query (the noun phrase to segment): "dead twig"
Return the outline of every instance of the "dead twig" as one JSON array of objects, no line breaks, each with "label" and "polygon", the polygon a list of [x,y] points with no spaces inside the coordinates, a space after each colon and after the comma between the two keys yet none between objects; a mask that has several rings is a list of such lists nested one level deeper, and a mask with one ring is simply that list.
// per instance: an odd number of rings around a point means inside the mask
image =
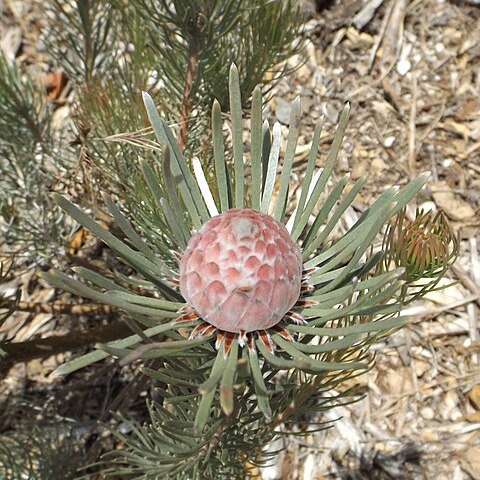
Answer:
[{"label": "dead twig", "polygon": [[99,343],[104,343],[124,337],[130,333],[129,327],[123,322],[118,321],[107,325],[102,325],[88,329],[84,329],[73,331],[66,335],[58,336],[54,336],[22,342],[2,344],[2,348],[7,354],[0,367],[0,372],[5,372],[13,365],[20,362],[27,362],[34,359],[41,358],[46,358],[50,356],[74,350]]},{"label": "dead twig", "polygon": [[[46,303],[42,303],[30,301],[19,301],[16,306],[16,311],[28,312],[38,314],[57,314],[80,315],[95,313],[103,313],[107,314],[111,313],[112,309],[110,306],[97,304],[86,303],[82,304],[67,304],[58,302]],[[3,309],[7,309],[14,303],[5,302],[0,307]]]},{"label": "dead twig", "polygon": [[456,264],[451,265],[451,269],[455,276],[457,277],[461,284],[476,296],[476,303],[480,308],[480,288],[474,280],[472,280],[468,274],[463,268]]},{"label": "dead twig", "polygon": [[480,302],[480,291],[479,293],[473,294],[466,297],[461,300],[454,302],[439,308],[426,309],[412,313],[405,312],[405,314],[415,316],[415,323],[419,323],[424,321],[426,319],[432,319],[440,315],[445,312],[452,311],[462,306],[467,305],[473,302]]},{"label": "dead twig", "polygon": [[382,45],[383,47],[383,53],[381,62],[385,67],[380,75],[381,79],[385,78],[390,72],[396,63],[400,53],[403,44],[404,24],[405,17],[409,0],[397,0],[392,2],[393,6],[390,12],[383,37]]},{"label": "dead twig", "polygon": [[360,30],[371,21],[375,14],[378,8],[383,4],[384,0],[370,0],[355,16],[352,21],[352,24],[359,30]]},{"label": "dead twig", "polygon": [[416,150],[415,148],[416,128],[416,118],[417,110],[416,106],[417,100],[417,81],[416,76],[413,76],[412,93],[411,105],[409,121],[409,141],[408,145],[409,147],[408,168],[411,179],[415,174]]},{"label": "dead twig", "polygon": [[[478,327],[478,312],[473,303],[468,305],[467,310],[469,321],[469,333],[472,344],[477,343],[480,339]],[[478,251],[476,238],[472,236],[470,239],[470,249],[472,269],[472,275],[475,286],[480,284],[480,262],[478,256]],[[476,353],[472,353],[471,360],[473,364],[478,365],[480,361],[480,354]]]},{"label": "dead twig", "polygon": [[370,73],[373,67],[378,50],[384,38],[385,34],[388,24],[394,5],[393,1],[389,6],[384,18],[379,32],[370,52],[369,60],[367,70]]}]

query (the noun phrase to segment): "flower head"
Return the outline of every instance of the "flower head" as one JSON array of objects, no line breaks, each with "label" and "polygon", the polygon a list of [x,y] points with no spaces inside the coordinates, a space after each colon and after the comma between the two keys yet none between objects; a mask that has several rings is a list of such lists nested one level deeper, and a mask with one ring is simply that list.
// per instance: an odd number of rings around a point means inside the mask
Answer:
[{"label": "flower head", "polygon": [[299,246],[294,243],[285,227],[268,215],[252,209],[231,209],[208,220],[197,233],[192,236],[182,257],[180,264],[180,290],[185,300],[202,319],[222,330],[235,333],[267,329],[277,324],[299,299],[302,273],[302,258]]}]

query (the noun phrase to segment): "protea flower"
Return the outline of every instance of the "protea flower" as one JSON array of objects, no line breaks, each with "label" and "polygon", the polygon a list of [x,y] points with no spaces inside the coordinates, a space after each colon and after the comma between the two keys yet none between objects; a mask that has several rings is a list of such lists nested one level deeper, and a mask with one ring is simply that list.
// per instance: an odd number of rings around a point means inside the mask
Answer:
[{"label": "protea flower", "polygon": [[[280,176],[276,183],[281,140],[280,126],[275,124],[271,133],[266,122],[262,124],[261,91],[256,87],[252,98],[251,147],[247,164],[244,158],[238,73],[232,65],[230,81],[231,122],[233,146],[233,162],[226,161],[222,138],[222,124],[219,104],[215,101],[212,112],[214,171],[209,182],[197,157],[192,159],[193,175],[179,148],[172,131],[160,117],[150,96],[144,93],[146,110],[163,152],[161,179],[146,162],[141,166],[152,196],[144,198],[145,208],[156,212],[157,225],[145,241],[135,230],[113,201],[106,197],[106,205],[127,239],[125,243],[100,226],[65,198],[57,197],[58,204],[75,219],[100,238],[141,275],[142,279],[107,278],[84,268],[75,268],[83,283],[59,272],[47,274],[47,279],[55,286],[126,311],[143,327],[143,333],[107,345],[58,369],[57,373],[66,373],[111,355],[133,355],[137,358],[161,358],[176,363],[157,372],[149,370],[150,374],[175,384],[189,378],[188,385],[201,378],[198,389],[202,396],[196,413],[195,426],[201,430],[208,420],[218,383],[220,387],[220,406],[228,416],[234,411],[234,384],[238,377],[237,360],[252,387],[260,409],[268,418],[272,415],[270,400],[274,394],[278,406],[284,402],[270,387],[280,370],[294,370],[325,379],[332,372],[350,372],[367,367],[366,348],[376,337],[402,325],[401,304],[388,302],[400,287],[401,269],[374,274],[382,253],[370,254],[372,242],[385,224],[421,189],[427,177],[423,174],[403,188],[390,188],[380,196],[341,239],[333,243],[328,238],[364,183],[360,178],[344,196],[348,175],[329,186],[329,181],[347,124],[349,106],[344,107],[328,157],[321,168],[316,167],[322,122],[316,126],[300,197],[293,213],[286,213],[290,176],[297,142],[300,119],[299,98],[292,103],[289,133]],[[132,350],[141,340],[162,334],[163,340]],[[188,367],[183,358],[194,358]],[[136,294],[129,290],[132,284],[137,287]],[[138,295],[138,288],[143,288],[146,294]],[[330,194],[320,197],[330,187]],[[278,184],[274,202],[273,190]]]},{"label": "protea flower", "polygon": [[[293,241],[285,227],[267,214],[251,209],[231,209],[208,220],[197,233],[192,236],[181,259],[180,266],[180,290],[185,300],[204,322],[195,330],[207,332],[214,328],[231,333],[240,333],[239,342],[243,344],[243,338],[251,332],[266,330],[277,325],[298,300],[300,295],[302,271],[302,258],[300,248]],[[289,335],[282,329],[285,336]]]}]

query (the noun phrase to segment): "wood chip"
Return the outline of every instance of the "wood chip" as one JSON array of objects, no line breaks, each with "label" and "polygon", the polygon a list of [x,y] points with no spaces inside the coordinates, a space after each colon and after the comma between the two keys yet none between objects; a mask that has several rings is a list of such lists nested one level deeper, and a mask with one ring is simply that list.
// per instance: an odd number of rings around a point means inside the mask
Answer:
[{"label": "wood chip", "polygon": [[454,193],[451,190],[446,182],[438,182],[430,185],[433,190],[432,195],[437,205],[444,210],[448,217],[454,220],[462,221],[470,219],[475,216],[475,211],[470,204]]}]

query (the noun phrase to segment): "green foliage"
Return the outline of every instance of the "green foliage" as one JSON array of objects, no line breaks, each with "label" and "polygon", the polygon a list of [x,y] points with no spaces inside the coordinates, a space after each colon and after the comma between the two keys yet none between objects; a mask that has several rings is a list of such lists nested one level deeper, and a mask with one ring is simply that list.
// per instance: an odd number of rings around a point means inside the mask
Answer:
[{"label": "green foliage", "polygon": [[59,423],[57,419],[50,416],[39,421],[39,412],[29,408],[21,412],[22,420],[16,427],[14,431],[0,434],[0,479],[5,480],[20,480],[24,479],[47,480],[59,479],[70,480],[77,478],[77,470],[82,459],[82,452],[80,443],[74,436],[71,426],[65,423]]},{"label": "green foliage", "polygon": [[[149,209],[144,208],[136,193],[142,175],[140,165],[142,159],[154,165],[154,156],[148,148],[142,151],[134,146],[149,147],[147,123],[140,92],[150,90],[160,104],[167,119],[181,119],[181,124],[189,128],[175,131],[193,150],[193,144],[200,151],[198,136],[204,134],[206,116],[198,113],[208,110],[214,97],[227,105],[228,91],[223,81],[231,60],[242,66],[241,86],[243,97],[248,100],[254,85],[263,79],[263,75],[301,49],[300,43],[293,42],[301,30],[301,18],[289,2],[263,0],[242,2],[210,0],[181,2],[174,1],[108,2],[50,0],[45,6],[51,21],[43,36],[47,52],[66,74],[77,100],[73,113],[78,145],[78,165],[83,174],[83,187],[87,192],[101,189],[114,192],[125,201],[129,210],[154,222]],[[2,55],[0,59],[0,187],[4,193],[0,201],[0,231],[2,238],[1,251],[19,254],[37,262],[56,253],[72,231],[50,201],[49,194],[61,177],[69,178],[76,153],[67,144],[64,133],[52,131],[52,105],[47,102],[43,88]],[[114,134],[136,131],[127,142],[120,142]],[[270,89],[282,74],[288,73],[285,69],[266,84]]]},{"label": "green foliage", "polygon": [[402,209],[394,219],[390,222],[384,238],[384,249],[386,254],[382,262],[379,266],[379,271],[387,271],[392,265],[406,269],[403,276],[406,284],[402,287],[404,301],[410,302],[419,298],[436,289],[446,288],[437,286],[439,282],[447,272],[458,256],[459,248],[458,241],[443,211],[439,210],[436,214],[417,209],[414,220],[407,220],[406,215],[406,210]]},{"label": "green foliage", "polygon": [[[290,372],[280,384],[269,384],[280,408],[271,423],[266,423],[262,413],[251,408],[255,401],[255,392],[251,385],[236,400],[234,415],[215,418],[204,432],[200,433],[193,427],[199,400],[196,384],[177,378],[170,378],[161,371],[144,369],[145,373],[153,376],[161,385],[155,390],[155,397],[162,399],[148,403],[149,417],[148,423],[143,424],[123,418],[117,419],[128,426],[129,434],[123,434],[114,429],[110,431],[127,448],[108,452],[97,465],[107,477],[119,475],[131,475],[137,479],[151,480],[160,478],[181,480],[188,478],[205,480],[240,478],[246,477],[247,461],[250,465],[265,466],[274,460],[277,452],[265,451],[264,446],[283,433],[276,429],[285,422],[293,428],[314,412],[321,412],[340,404],[346,404],[353,398],[359,398],[359,392],[353,390],[329,397],[325,392],[345,380],[345,376],[320,380],[319,375],[315,379],[297,378],[298,372]],[[178,371],[177,377],[188,378],[195,372],[189,370],[186,361],[167,361],[168,365]],[[306,434],[320,429],[329,428],[330,424],[315,422],[310,419],[307,427],[300,434]],[[292,392],[297,395],[297,404],[292,408]],[[238,383],[237,390],[242,389]]]},{"label": "green foliage", "polygon": [[[280,154],[280,131],[278,123],[271,132],[261,121],[261,93],[256,89],[253,98],[250,160],[252,180],[246,183],[241,122],[240,80],[235,65],[230,68],[230,103],[233,139],[231,155],[224,150],[218,102],[214,105],[212,119],[215,171],[209,185],[198,159],[193,160],[193,174],[171,130],[148,94],[144,94],[145,108],[162,153],[162,169],[157,171],[142,163],[143,180],[138,183],[144,204],[155,211],[156,223],[131,217],[143,227],[140,235],[112,200],[106,198],[106,205],[122,235],[115,236],[66,199],[57,195],[56,200],[64,211],[106,243],[127,264],[138,272],[138,277],[104,276],[84,268],[75,269],[78,279],[54,271],[44,276],[52,285],[130,313],[144,332],[99,347],[99,349],[60,367],[56,373],[63,375],[110,356],[121,357],[127,362],[161,360],[163,366],[153,369],[145,365],[142,371],[157,381],[159,399],[151,405],[148,425],[132,424],[132,435],[121,437],[127,448],[108,454],[106,472],[130,474],[137,478],[238,478],[247,458],[251,463],[267,461],[262,448],[279,434],[280,425],[292,426],[308,415],[360,398],[355,387],[345,390],[341,385],[371,368],[373,359],[367,352],[372,343],[404,325],[407,319],[401,317],[403,267],[377,271],[383,252],[372,253],[371,245],[390,219],[397,215],[422,187],[428,176],[421,175],[404,187],[387,189],[363,214],[340,240],[333,242],[330,234],[364,182],[360,180],[346,193],[347,178],[335,182],[326,199],[320,197],[331,177],[348,120],[349,105],[342,112],[332,146],[321,170],[316,167],[317,151],[310,153],[298,208],[288,217],[285,210],[291,164],[298,136],[299,106],[297,100],[291,109],[290,130],[276,197],[273,193]],[[185,333],[203,321],[183,308],[187,307],[172,280],[178,275],[178,261],[175,251],[182,251],[193,230],[199,228],[209,217],[231,208],[252,206],[271,212],[288,227],[303,248],[307,282],[296,311],[307,320],[303,326],[284,319],[278,329],[249,334],[246,348],[238,337],[218,334],[216,349],[211,335],[185,337]],[[317,150],[321,127],[319,123],[313,139]],[[320,210],[313,224],[309,221],[314,210]],[[312,429],[326,426],[309,424]]]},{"label": "green foliage", "polygon": [[[150,149],[148,124],[140,92],[149,91],[155,99],[168,123],[179,122],[173,132],[187,156],[198,155],[206,163],[210,154],[204,140],[208,127],[206,112],[210,110],[213,101],[216,97],[224,108],[228,105],[228,89],[224,82],[231,61],[241,66],[240,89],[246,106],[256,84],[265,81],[268,92],[284,74],[290,73],[284,60],[303,49],[299,37],[303,19],[291,1],[251,0],[240,2],[232,0],[142,0],[137,2],[53,0],[47,4],[53,22],[45,38],[48,50],[73,84],[77,95],[76,124],[82,135],[82,153],[93,167],[91,172],[94,188],[116,193],[135,217],[150,215],[150,210],[144,208],[137,194],[142,175],[140,164],[143,159],[155,167],[155,158]],[[121,132],[136,132],[125,142],[119,142]],[[146,147],[142,150],[135,147],[132,143]],[[272,79],[265,78],[267,72]]]},{"label": "green foliage", "polygon": [[27,74],[20,72],[17,66],[0,53],[0,189],[2,193],[0,200],[0,251],[36,262],[57,252],[70,230],[61,213],[53,204],[49,196],[49,191],[64,173],[68,162],[59,150],[59,142],[52,130],[52,111],[41,88]]},{"label": "green foliage", "polygon": [[[291,1],[171,0],[127,2],[51,0],[47,6],[53,21],[46,35],[48,51],[66,73],[77,97],[74,118],[86,190],[107,192],[103,200],[112,220],[107,229],[66,198],[54,194],[55,201],[69,216],[99,237],[133,272],[128,277],[115,270],[106,275],[78,266],[70,276],[54,270],[44,276],[54,286],[126,312],[135,323],[135,332],[61,366],[55,373],[64,375],[110,356],[137,363],[156,385],[146,425],[123,419],[131,428],[129,435],[112,428],[123,448],[108,453],[96,467],[106,475],[150,479],[227,479],[245,476],[246,463],[262,466],[276,455],[265,451],[265,445],[284,433],[306,433],[329,425],[311,423],[311,415],[361,398],[358,388],[343,386],[373,366],[369,345],[404,325],[407,320],[400,315],[404,300],[411,298],[408,281],[412,264],[394,256],[394,241],[384,243],[384,252],[373,252],[373,242],[427,181],[423,174],[401,189],[390,188],[374,201],[339,241],[332,238],[336,226],[364,183],[362,178],[347,190],[348,177],[334,181],[332,174],[348,121],[349,105],[345,107],[323,169],[316,168],[322,124],[316,126],[300,197],[294,213],[286,212],[290,175],[299,134],[300,100],[292,104],[289,133],[284,154],[280,125],[262,123],[262,88],[256,87],[274,67],[302,49],[296,40],[302,22]],[[176,285],[179,255],[194,231],[213,215],[237,207],[257,208],[283,222],[304,251],[305,290],[293,313],[307,319],[301,326],[285,318],[278,327],[248,335],[246,345],[240,337],[218,332],[216,345],[212,335],[190,335],[203,321],[189,311]],[[52,130],[51,109],[40,89],[14,65],[0,57],[0,187],[10,193],[0,201],[1,228],[8,245],[36,255],[50,255],[68,234],[68,223],[50,201],[51,182],[70,165],[58,152],[62,142]],[[76,450],[67,433],[40,427],[27,437],[23,432],[2,438],[0,453],[5,478],[71,478],[76,467]],[[437,283],[455,257],[447,253],[442,264],[424,268],[415,281],[426,273]],[[250,153],[244,158],[243,109],[251,106]],[[224,139],[222,110],[229,109],[231,138]],[[266,83],[265,95],[286,72],[285,68]],[[309,426],[298,432],[297,425],[307,418]],[[0,322],[14,311],[13,300]],[[393,239],[396,225],[388,231]]]},{"label": "green foliage", "polygon": [[[191,98],[189,108],[198,117],[200,112],[208,110],[215,97],[224,110],[228,108],[229,96],[227,84],[222,80],[228,76],[229,65],[235,61],[240,71],[240,88],[246,105],[255,86],[263,81],[266,72],[273,74],[273,68],[286,60],[300,49],[298,35],[303,19],[291,1],[260,1],[248,0],[241,2],[230,0],[162,0],[158,1],[142,0],[135,9],[142,16],[150,45],[157,58],[155,66],[164,84],[161,89],[166,95],[157,102],[165,116],[171,112],[176,119],[185,117],[179,106],[185,107],[182,96],[186,94]],[[178,106],[178,100],[173,105],[168,103],[170,98],[182,99],[182,103]],[[284,70],[275,74],[279,76],[289,72]]]},{"label": "green foliage", "polygon": [[[21,297],[21,292],[18,288],[13,295],[7,295],[0,292],[0,328],[7,319],[13,315],[17,307]],[[12,272],[13,268],[13,261],[6,269],[3,262],[0,262],[0,286],[9,276]],[[6,352],[1,348],[2,342],[0,342],[0,357],[5,356]]]},{"label": "green foliage", "polygon": [[[108,477],[118,475],[132,475],[139,479],[153,479],[162,478],[183,479],[187,476],[193,479],[239,478],[239,474],[244,468],[243,463],[245,459],[243,449],[259,443],[250,425],[233,424],[228,418],[214,423],[206,433],[200,434],[194,430],[192,414],[195,410],[195,388],[181,387],[168,388],[176,397],[174,405],[170,405],[167,398],[163,405],[157,402],[149,404],[150,422],[145,426],[124,419],[132,430],[132,435],[128,436],[114,432],[117,438],[129,446],[119,455],[115,451],[105,455],[102,463],[109,465],[102,472]],[[218,448],[219,441],[225,444],[223,448]]]}]

